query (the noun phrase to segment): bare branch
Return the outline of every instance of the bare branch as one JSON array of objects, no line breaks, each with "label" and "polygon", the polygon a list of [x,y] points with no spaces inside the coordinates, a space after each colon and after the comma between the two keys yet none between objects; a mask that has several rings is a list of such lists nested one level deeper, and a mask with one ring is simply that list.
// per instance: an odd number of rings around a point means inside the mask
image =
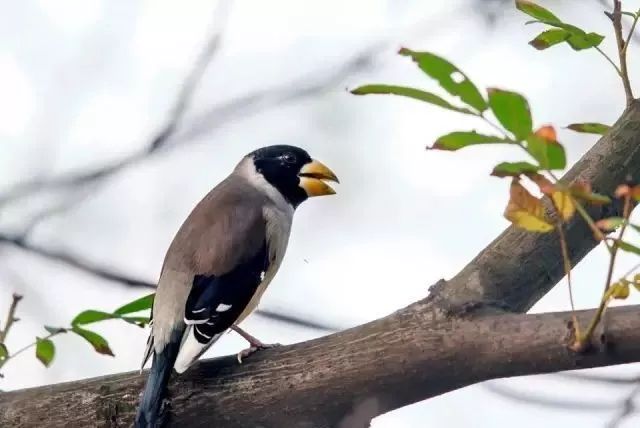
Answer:
[{"label": "bare branch", "polygon": [[533,393],[529,391],[522,391],[502,385],[496,382],[488,382],[483,385],[487,390],[500,396],[516,402],[543,407],[559,408],[565,410],[585,412],[599,412],[605,410],[613,410],[618,407],[616,403],[607,403],[599,401],[594,401],[576,400],[560,398],[551,398],[546,395]]},{"label": "bare branch", "polygon": [[638,411],[637,407],[634,402],[635,398],[640,394],[640,382],[637,382],[637,384],[627,396],[620,405],[621,409],[617,415],[611,420],[607,426],[607,428],[617,428],[625,419]]},{"label": "bare branch", "polygon": [[218,50],[220,45],[231,0],[222,0],[215,9],[214,19],[211,33],[207,40],[203,49],[182,84],[166,123],[161,128],[151,140],[147,146],[137,153],[110,164],[104,165],[91,171],[54,178],[39,179],[17,185],[0,197],[0,207],[17,200],[45,190],[49,191],[64,188],[74,188],[97,182],[118,172],[125,168],[142,160],[164,147],[182,122],[185,113],[191,102],[194,93],[201,81],[205,71]]},{"label": "bare branch", "polygon": [[[625,40],[622,34],[622,19],[621,0],[614,0],[614,9],[611,15],[615,34],[620,65],[620,75],[622,80],[625,93],[627,106],[630,106],[634,99],[627,69],[626,46]],[[635,29],[635,21],[633,26]]]},{"label": "bare branch", "polygon": [[[155,283],[136,278],[101,267],[70,253],[60,250],[54,250],[32,244],[20,237],[12,237],[0,234],[0,244],[4,243],[45,258],[54,262],[64,264],[68,266],[99,278],[110,281],[114,281],[127,286],[148,289],[155,289],[156,285]],[[327,325],[320,322],[316,322],[303,318],[268,310],[260,309],[255,312],[261,316],[268,319],[293,325],[300,327],[313,329],[327,332],[340,330],[335,326]]]},{"label": "bare branch", "polygon": [[0,344],[4,343],[9,332],[14,322],[18,321],[15,315],[18,303],[24,297],[15,293],[12,296],[12,302],[10,305],[7,316],[4,326],[0,331]]},{"label": "bare branch", "polygon": [[0,234],[0,243],[8,244],[58,263],[61,263],[103,279],[118,282],[128,286],[147,288],[155,288],[155,284],[145,281],[132,278],[92,264],[77,257],[60,250],[49,249],[31,244],[20,237],[13,237]]}]

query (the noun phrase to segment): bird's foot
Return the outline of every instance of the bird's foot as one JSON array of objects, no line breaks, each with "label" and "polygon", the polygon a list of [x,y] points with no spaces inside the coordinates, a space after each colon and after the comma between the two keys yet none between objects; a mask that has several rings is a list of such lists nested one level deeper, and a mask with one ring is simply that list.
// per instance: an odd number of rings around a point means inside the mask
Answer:
[{"label": "bird's foot", "polygon": [[241,351],[237,355],[238,364],[242,364],[244,358],[246,358],[255,353],[259,351],[277,347],[282,345],[278,343],[272,344],[265,344],[260,342],[258,343],[254,343],[248,348]]}]

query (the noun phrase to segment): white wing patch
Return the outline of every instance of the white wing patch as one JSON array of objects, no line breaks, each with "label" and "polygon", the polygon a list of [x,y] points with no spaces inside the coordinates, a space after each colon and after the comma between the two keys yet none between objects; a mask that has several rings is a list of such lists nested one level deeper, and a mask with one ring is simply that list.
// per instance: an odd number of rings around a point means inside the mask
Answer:
[{"label": "white wing patch", "polygon": [[231,308],[232,306],[233,305],[223,304],[225,303],[221,303],[217,306],[216,311],[217,312],[225,312]]}]

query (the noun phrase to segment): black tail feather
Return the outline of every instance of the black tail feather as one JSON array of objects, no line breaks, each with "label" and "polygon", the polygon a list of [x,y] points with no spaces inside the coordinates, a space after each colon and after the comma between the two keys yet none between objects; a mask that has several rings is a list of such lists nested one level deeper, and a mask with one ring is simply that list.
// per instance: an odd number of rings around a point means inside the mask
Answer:
[{"label": "black tail feather", "polygon": [[165,396],[167,385],[179,350],[181,339],[172,337],[172,341],[165,346],[161,353],[157,354],[154,352],[152,359],[152,364],[136,417],[135,428],[155,428],[161,426],[162,421],[161,408]]}]

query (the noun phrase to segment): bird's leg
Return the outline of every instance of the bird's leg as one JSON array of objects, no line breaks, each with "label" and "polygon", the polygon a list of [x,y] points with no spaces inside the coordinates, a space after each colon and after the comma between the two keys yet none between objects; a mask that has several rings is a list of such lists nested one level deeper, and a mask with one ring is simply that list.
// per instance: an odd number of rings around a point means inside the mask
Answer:
[{"label": "bird's leg", "polygon": [[258,339],[248,333],[241,328],[235,325],[231,325],[231,329],[236,332],[242,337],[249,342],[249,344],[253,347],[260,348],[264,346],[264,344]]},{"label": "bird's leg", "polygon": [[278,346],[281,344],[266,344],[262,342],[258,339],[248,333],[241,328],[235,325],[231,325],[231,329],[236,332],[246,340],[250,343],[250,347],[241,351],[237,355],[238,363],[242,363],[243,358],[245,358],[260,350],[266,349]]}]

